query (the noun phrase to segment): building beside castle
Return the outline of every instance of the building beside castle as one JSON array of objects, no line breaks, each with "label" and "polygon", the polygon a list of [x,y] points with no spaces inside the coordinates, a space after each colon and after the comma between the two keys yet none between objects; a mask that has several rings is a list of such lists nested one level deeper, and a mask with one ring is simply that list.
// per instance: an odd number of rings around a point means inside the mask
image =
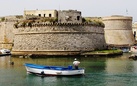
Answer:
[{"label": "building beside castle", "polygon": [[56,10],[24,10],[24,16],[25,18],[38,17],[42,17],[53,18],[57,18],[58,16],[58,11]]},{"label": "building beside castle", "polygon": [[82,16],[80,11],[74,10],[64,10],[62,11],[58,11],[58,23],[82,23]]}]

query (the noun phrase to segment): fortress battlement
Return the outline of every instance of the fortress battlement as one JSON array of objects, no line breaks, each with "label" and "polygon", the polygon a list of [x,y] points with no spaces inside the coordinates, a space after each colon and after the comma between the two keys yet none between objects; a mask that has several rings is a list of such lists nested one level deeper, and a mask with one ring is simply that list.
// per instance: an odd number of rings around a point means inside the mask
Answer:
[{"label": "fortress battlement", "polygon": [[16,29],[17,28],[24,27],[38,27],[51,26],[92,26],[103,27],[105,26],[100,23],[96,23],[90,22],[92,23],[88,22],[90,23],[47,23],[43,22],[41,23],[34,23],[30,24],[32,23],[27,23],[24,25],[17,25]]}]

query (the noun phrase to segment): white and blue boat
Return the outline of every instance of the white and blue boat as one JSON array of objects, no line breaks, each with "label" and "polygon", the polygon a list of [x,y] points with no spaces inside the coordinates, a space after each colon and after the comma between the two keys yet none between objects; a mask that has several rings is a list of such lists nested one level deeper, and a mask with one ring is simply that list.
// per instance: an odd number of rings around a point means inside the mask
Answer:
[{"label": "white and blue boat", "polygon": [[11,54],[11,53],[9,49],[0,49],[0,56],[12,55]]},{"label": "white and blue boat", "polygon": [[35,64],[25,63],[25,66],[28,73],[30,73],[42,75],[52,75],[63,76],[78,75],[83,75],[85,71],[83,68],[74,69],[72,66],[65,67],[59,66],[51,66],[39,65]]}]

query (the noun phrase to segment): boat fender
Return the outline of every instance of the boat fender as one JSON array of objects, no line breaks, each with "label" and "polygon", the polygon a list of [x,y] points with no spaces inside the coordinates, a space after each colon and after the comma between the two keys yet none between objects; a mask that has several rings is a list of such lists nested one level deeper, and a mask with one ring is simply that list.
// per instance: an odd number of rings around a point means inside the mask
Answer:
[{"label": "boat fender", "polygon": [[42,70],[41,75],[44,75],[44,71],[43,72]]}]

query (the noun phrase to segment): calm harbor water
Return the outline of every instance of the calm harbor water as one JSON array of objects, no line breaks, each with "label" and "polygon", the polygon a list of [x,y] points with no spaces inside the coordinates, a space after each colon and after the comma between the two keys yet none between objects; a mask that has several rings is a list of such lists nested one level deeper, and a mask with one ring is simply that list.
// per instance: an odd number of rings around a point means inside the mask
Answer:
[{"label": "calm harbor water", "polygon": [[[60,77],[54,76],[50,76],[42,77],[31,74],[27,74],[26,71],[26,70],[23,64],[26,63],[32,63],[46,65],[52,65],[65,66],[72,65],[72,63],[75,57],[55,57],[35,58],[23,58],[6,56],[0,57],[0,86],[137,86],[137,61],[129,59],[127,58],[131,55],[127,53],[124,54],[120,56],[106,57],[77,57],[77,59],[81,62],[80,67],[86,68],[85,69],[85,75],[83,76],[74,76],[68,77],[64,76]],[[15,64],[14,65],[10,65],[9,63],[10,59],[12,62],[13,60]]]}]

